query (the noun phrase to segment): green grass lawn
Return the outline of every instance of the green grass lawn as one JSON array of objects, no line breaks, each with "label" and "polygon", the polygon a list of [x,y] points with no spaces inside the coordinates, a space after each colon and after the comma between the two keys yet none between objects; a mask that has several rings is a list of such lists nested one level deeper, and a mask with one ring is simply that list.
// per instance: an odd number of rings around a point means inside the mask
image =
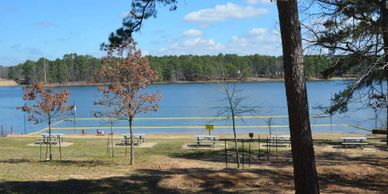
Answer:
[{"label": "green grass lawn", "polygon": [[[50,180],[58,180],[65,179],[71,176],[87,177],[125,174],[131,172],[134,168],[129,165],[129,146],[127,156],[125,156],[125,147],[114,147],[114,153],[115,157],[112,158],[107,152],[107,140],[102,138],[85,139],[75,138],[65,138],[66,142],[74,143],[68,147],[62,147],[62,160],[59,160],[59,150],[58,145],[52,145],[53,161],[49,162],[40,159],[40,146],[26,146],[36,140],[36,138],[0,138],[0,181],[7,181]],[[170,153],[190,152],[190,150],[180,150],[185,141],[184,139],[177,139],[173,141],[153,139],[151,141],[159,143],[152,148],[135,148],[135,163],[142,164],[159,157],[164,157]],[[44,144],[42,147],[43,159],[44,157],[46,148]],[[98,172],[93,168],[98,167]]]},{"label": "green grass lawn", "polygon": [[[21,138],[11,137],[0,139],[0,192],[33,193],[68,193],[68,190],[62,190],[61,187],[70,187],[69,185],[78,185],[76,190],[72,190],[72,193],[92,193],[122,191],[119,193],[135,193],[145,191],[136,184],[135,185],[129,184],[125,186],[126,190],[122,190],[120,181],[112,181],[119,177],[130,177],[139,180],[147,179],[147,187],[146,191],[158,193],[164,190],[153,183],[165,175],[165,169],[173,168],[177,165],[187,165],[187,169],[193,169],[192,164],[198,170],[203,171],[208,169],[210,173],[212,168],[220,169],[224,169],[224,159],[225,153],[223,149],[219,150],[211,150],[201,149],[195,150],[181,149],[184,144],[193,143],[193,138],[155,139],[147,139],[147,142],[158,142],[153,148],[135,148],[135,165],[129,165],[129,146],[126,154],[126,147],[114,147],[114,157],[111,156],[107,149],[107,139],[103,138],[89,138],[85,139],[77,138],[66,138],[64,141],[74,143],[67,147],[62,147],[62,160],[59,160],[59,150],[58,145],[53,145],[52,149],[53,157],[53,161],[40,160],[40,146],[26,146],[36,141],[36,137],[25,137]],[[43,159],[45,154],[45,144],[42,147]],[[230,155],[235,154],[231,151],[228,151]],[[120,142],[120,139],[116,139],[115,142]],[[179,159],[186,160],[180,163]],[[206,163],[203,167],[200,163]],[[186,161],[191,161],[189,165]],[[99,183],[106,186],[100,186]],[[168,192],[174,192],[172,189]],[[210,167],[207,163],[211,163]],[[128,180],[124,178],[122,180]]]},{"label": "green grass lawn", "polygon": [[[65,142],[73,142],[70,146],[61,148],[62,156],[62,160],[60,160],[59,153],[59,145],[52,145],[53,161],[45,161],[46,145],[41,146],[42,156],[40,156],[40,146],[27,146],[38,139],[25,137],[21,138],[0,138],[0,181],[7,181],[52,180],[62,180],[71,177],[87,178],[94,177],[102,177],[110,175],[122,175],[129,174],[135,169],[146,167],[148,163],[152,163],[158,160],[160,161],[167,158],[183,158],[193,160],[200,160],[220,163],[224,167],[225,153],[223,149],[215,150],[197,149],[199,150],[182,149],[183,144],[193,143],[193,138],[155,139],[146,139],[150,142],[156,142],[157,144],[151,148],[135,148],[135,166],[129,166],[129,145],[126,152],[126,147],[114,147],[114,157],[111,157],[111,153],[107,148],[107,139],[103,138],[89,138],[85,139],[77,138],[66,138]],[[230,150],[228,151],[229,161],[233,159],[229,157],[235,153]],[[232,147],[233,143],[228,143],[228,147]],[[247,145],[245,147],[246,154],[248,152]],[[121,139],[116,139],[115,142],[120,142]],[[98,166],[98,172],[94,169]],[[254,148],[252,144],[252,153]]]},{"label": "green grass lawn", "polygon": [[[255,193],[259,192],[270,193],[293,193],[292,164],[290,149],[280,148],[275,156],[273,148],[268,162],[265,153],[265,147],[261,147],[262,159],[258,160],[257,142],[252,144],[252,166],[243,170],[235,168],[234,150],[228,150],[229,169],[225,169],[225,153],[221,143],[220,149],[182,149],[182,145],[195,142],[191,136],[163,137],[147,138],[146,142],[157,142],[153,148],[135,148],[135,165],[129,165],[129,146],[127,156],[125,156],[125,147],[114,147],[115,157],[111,157],[107,150],[107,141],[106,137],[81,138],[68,136],[64,141],[74,143],[68,147],[62,147],[62,160],[59,160],[59,153],[58,146],[53,146],[53,161],[40,160],[40,146],[26,146],[36,141],[38,137],[14,137],[0,138],[0,193],[163,193]],[[325,192],[350,193],[362,193],[366,191],[382,192],[388,184],[388,152],[377,150],[373,148],[359,149],[339,149],[325,143],[319,143],[315,146],[317,166],[319,174],[321,190]],[[247,164],[248,150],[248,144],[245,144],[245,160]],[[229,142],[228,147],[233,149],[233,143]],[[115,141],[120,142],[119,136]]]}]

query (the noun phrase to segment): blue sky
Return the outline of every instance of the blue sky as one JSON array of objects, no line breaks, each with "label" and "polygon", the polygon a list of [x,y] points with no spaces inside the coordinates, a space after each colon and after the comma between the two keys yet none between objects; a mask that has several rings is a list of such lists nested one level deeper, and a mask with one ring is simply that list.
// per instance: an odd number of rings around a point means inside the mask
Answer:
[{"label": "blue sky", "polygon": [[[176,11],[170,12],[167,7],[160,6],[158,10],[158,16],[145,21],[142,31],[135,36],[144,54],[161,56],[166,55],[195,54],[200,55],[208,54],[213,55],[220,53],[233,53],[241,55],[257,54],[280,55],[281,51],[278,27],[276,5],[268,0],[180,0]],[[121,26],[122,17],[129,11],[131,0],[0,0],[0,65],[8,66],[18,64],[28,59],[35,60],[41,57],[46,57],[50,59],[60,58],[67,53],[87,54],[99,57],[105,54],[99,50],[99,45],[107,40],[108,34]]]}]

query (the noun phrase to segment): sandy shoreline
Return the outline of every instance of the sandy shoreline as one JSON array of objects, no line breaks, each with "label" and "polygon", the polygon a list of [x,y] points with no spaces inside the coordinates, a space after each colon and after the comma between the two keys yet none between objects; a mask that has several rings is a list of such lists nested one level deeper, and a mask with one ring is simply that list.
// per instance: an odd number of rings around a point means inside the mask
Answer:
[{"label": "sandy shoreline", "polygon": [[0,80],[0,87],[3,87],[16,86],[18,85],[15,81],[11,80]]}]

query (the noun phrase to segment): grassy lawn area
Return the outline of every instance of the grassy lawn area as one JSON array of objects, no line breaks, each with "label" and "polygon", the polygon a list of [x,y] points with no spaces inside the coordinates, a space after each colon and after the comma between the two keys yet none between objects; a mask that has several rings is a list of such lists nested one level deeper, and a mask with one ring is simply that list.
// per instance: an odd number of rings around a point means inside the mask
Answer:
[{"label": "grassy lawn area", "polygon": [[[53,150],[53,157],[55,161],[49,162],[39,160],[39,146],[26,146],[35,141],[38,137],[9,137],[0,139],[0,193],[198,193],[255,193],[259,192],[282,193],[293,193],[292,162],[289,149],[280,149],[276,158],[273,153],[268,162],[264,156],[261,160],[257,160],[257,145],[252,144],[253,156],[255,157],[250,168],[246,165],[244,170],[235,168],[235,164],[230,164],[232,168],[225,170],[225,154],[223,149],[181,149],[184,144],[193,143],[193,136],[149,136],[145,141],[158,143],[153,148],[136,148],[135,165],[129,166],[129,149],[126,157],[124,147],[115,147],[115,158],[108,156],[106,145],[107,143],[106,137],[78,137],[66,136],[65,142],[73,142],[70,146],[62,148],[62,160],[59,162],[59,153],[56,145]],[[388,187],[388,152],[377,149],[372,146],[362,149],[339,149],[325,143],[315,145],[317,165],[322,193],[332,192],[347,193],[384,192]],[[229,162],[233,162],[232,151],[229,151]],[[118,136],[116,142],[120,141]]]}]

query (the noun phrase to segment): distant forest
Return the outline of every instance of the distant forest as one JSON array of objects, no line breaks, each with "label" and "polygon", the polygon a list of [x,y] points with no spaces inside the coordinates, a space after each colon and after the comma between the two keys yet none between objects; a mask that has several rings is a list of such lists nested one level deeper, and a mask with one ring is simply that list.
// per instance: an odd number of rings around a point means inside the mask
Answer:
[{"label": "distant forest", "polygon": [[[268,56],[261,55],[241,56],[233,54],[220,54],[216,56],[197,56],[193,55],[167,56],[158,57],[154,56],[148,56],[150,62],[152,66],[158,73],[160,81],[174,82],[175,81],[205,81],[221,79],[224,77],[221,72],[231,80],[243,80],[259,78],[281,78],[283,75],[283,70],[282,57]],[[36,61],[29,60],[19,65],[8,67],[0,67],[0,77],[7,79],[11,79],[28,84],[37,81],[46,81],[52,83],[75,82],[97,82],[104,81],[95,76],[95,71],[100,67],[100,59],[88,55],[66,54],[62,59],[50,60],[42,58]],[[332,60],[326,57],[311,55],[305,57],[305,73],[308,78],[320,78],[321,72],[332,64]],[[339,72],[336,76],[344,76]]]}]

